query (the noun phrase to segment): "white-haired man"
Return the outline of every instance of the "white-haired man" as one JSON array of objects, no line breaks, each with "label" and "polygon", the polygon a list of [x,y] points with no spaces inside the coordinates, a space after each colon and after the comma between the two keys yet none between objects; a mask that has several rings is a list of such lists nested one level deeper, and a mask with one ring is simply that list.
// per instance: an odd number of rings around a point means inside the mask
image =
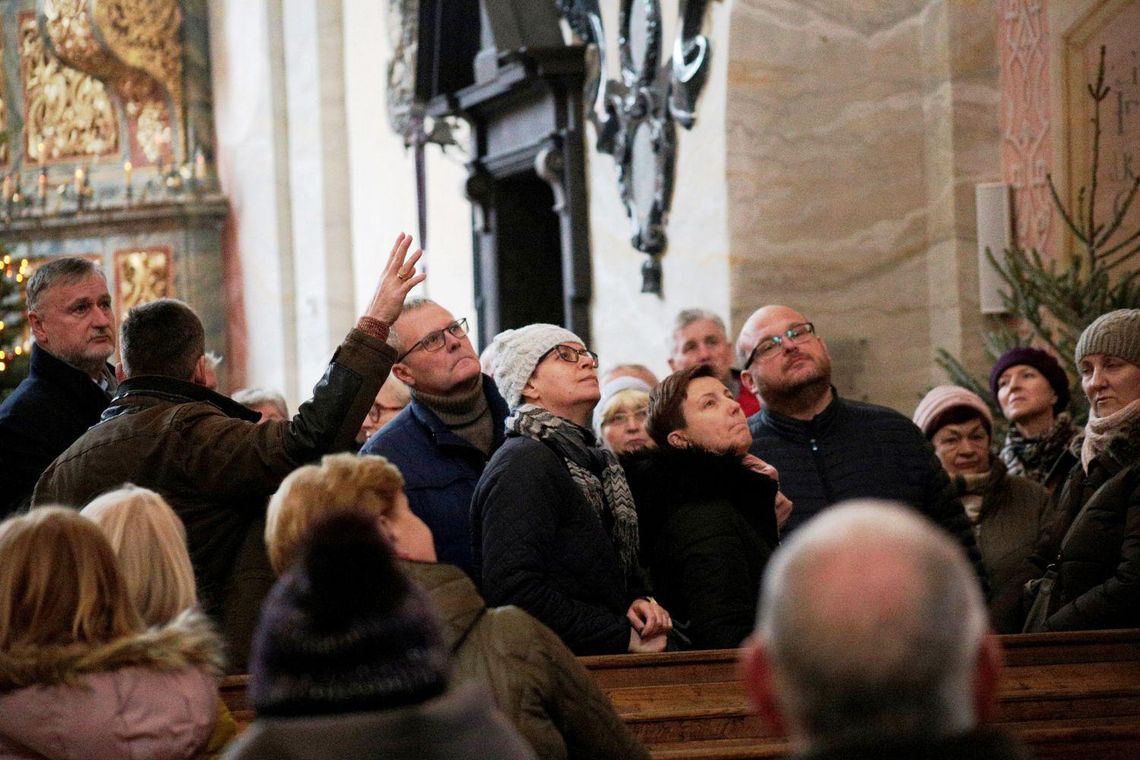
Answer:
[{"label": "white-haired man", "polygon": [[865,499],[847,503],[822,513],[789,538],[769,562],[763,582],[757,628],[742,650],[744,684],[757,709],[774,730],[787,734],[800,758],[878,758],[1001,759],[1025,757],[1020,747],[1005,734],[983,726],[994,715],[1000,668],[1000,645],[988,630],[985,603],[964,553],[948,536],[904,506]]},{"label": "white-haired man", "polygon": [[725,323],[717,314],[704,309],[694,308],[682,310],[676,317],[672,334],[672,350],[668,362],[671,371],[675,372],[699,364],[705,364],[711,367],[720,381],[731,391],[747,417],[760,410],[760,402],[750,388],[741,382],[741,372],[733,367],[733,347],[727,335]]}]

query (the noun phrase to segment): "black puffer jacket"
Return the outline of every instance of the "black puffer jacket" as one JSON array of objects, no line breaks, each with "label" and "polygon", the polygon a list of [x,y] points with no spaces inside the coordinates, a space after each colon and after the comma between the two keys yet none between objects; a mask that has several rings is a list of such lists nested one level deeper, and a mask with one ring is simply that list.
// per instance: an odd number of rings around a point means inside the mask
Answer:
[{"label": "black puffer jacket", "polygon": [[576,655],[623,653],[628,649],[631,626],[625,615],[630,603],[646,589],[627,587],[608,531],[574,482],[562,458],[549,446],[527,437],[511,434],[490,460],[475,489],[472,504],[472,527],[476,573],[488,605],[518,605],[556,632]]},{"label": "black puffer jacket", "polygon": [[[1104,451],[1090,462],[1087,474],[1079,464],[1072,469],[1059,497],[1058,506],[1062,522],[1072,522],[1062,539],[1059,529],[1039,547],[1033,561],[1042,574],[1050,562],[1056,565],[1057,575],[1044,630],[1079,630],[1140,627],[1140,427],[1134,427],[1113,439]],[[1076,440],[1073,448],[1079,451],[1081,439]]]},{"label": "black puffer jacket", "polygon": [[623,461],[638,508],[642,563],[648,566],[654,593],[696,648],[729,648],[738,646],[754,626],[761,574],[779,539],[773,506],[778,486],[773,480],[742,465],[739,458],[688,450],[665,449],[631,456]]}]

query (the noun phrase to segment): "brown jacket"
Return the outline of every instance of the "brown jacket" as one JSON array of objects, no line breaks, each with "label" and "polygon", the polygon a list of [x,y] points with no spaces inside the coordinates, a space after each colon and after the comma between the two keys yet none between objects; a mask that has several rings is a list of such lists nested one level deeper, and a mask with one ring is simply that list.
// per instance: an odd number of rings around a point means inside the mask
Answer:
[{"label": "brown jacket", "polygon": [[202,608],[220,622],[230,648],[230,669],[242,669],[260,601],[273,582],[261,536],[267,500],[290,471],[329,452],[346,449],[352,442],[378,390],[388,375],[396,353],[387,344],[353,329],[336,352],[324,375],[291,421],[256,425],[257,413],[201,386],[171,378],[151,376],[132,377],[121,385],[101,421],[85,433],[49,466],[35,488],[33,504],[57,503],[79,508],[101,493],[129,482],[158,491],[166,498],[185,525]]},{"label": "brown jacket", "polygon": [[498,706],[543,760],[570,758],[648,758],[648,754],[617,715],[610,702],[571,652],[551,630],[522,610],[512,606],[488,608],[465,572],[451,565],[403,561],[400,568],[426,589],[443,621],[445,640],[452,653],[456,679],[462,682],[477,681],[490,686]]}]

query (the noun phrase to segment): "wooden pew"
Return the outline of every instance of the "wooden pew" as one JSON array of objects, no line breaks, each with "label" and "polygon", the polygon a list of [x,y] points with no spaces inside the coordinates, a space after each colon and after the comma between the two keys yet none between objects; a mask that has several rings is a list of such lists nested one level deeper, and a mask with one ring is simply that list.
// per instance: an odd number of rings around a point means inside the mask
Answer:
[{"label": "wooden pew", "polygon": [[[1001,637],[1006,659],[997,723],[1020,737],[1041,760],[1137,760],[1140,756],[1140,630],[1020,635]],[[788,753],[785,738],[773,735],[750,710],[736,674],[736,652],[732,650],[590,657],[581,660],[613,702],[617,711],[656,758],[682,759],[777,758]],[[242,728],[253,718],[245,693],[247,676],[226,677],[221,693]]]}]

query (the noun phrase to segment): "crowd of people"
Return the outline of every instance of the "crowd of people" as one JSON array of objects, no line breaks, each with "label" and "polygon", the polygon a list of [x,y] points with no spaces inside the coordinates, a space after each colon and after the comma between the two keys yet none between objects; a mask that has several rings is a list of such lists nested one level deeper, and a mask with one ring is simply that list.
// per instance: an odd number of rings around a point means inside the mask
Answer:
[{"label": "crowd of people", "polygon": [[[614,364],[599,378],[599,358],[576,334],[557,325],[533,324],[501,332],[480,358],[469,339],[467,321],[431,300],[407,297],[423,279],[409,236],[398,236],[367,309],[334,354],[311,396],[292,416],[280,394],[257,388],[220,395],[201,321],[188,305],[168,298],[132,308],[116,333],[105,276],[85,259],[62,257],[40,266],[26,289],[33,345],[30,375],[0,407],[0,452],[6,484],[0,529],[0,755],[66,758],[73,740],[87,758],[228,756],[248,758],[324,752],[326,756],[644,757],[645,753],[574,655],[743,647],[746,678],[761,713],[803,744],[862,746],[890,735],[900,749],[953,736],[976,751],[1003,741],[981,731],[998,672],[992,633],[1140,626],[1140,309],[1107,313],[1083,330],[1072,360],[1090,409],[1086,426],[1073,422],[1066,359],[1032,347],[1013,348],[994,363],[987,400],[967,388],[944,384],[926,394],[912,415],[839,396],[825,338],[805,314],[778,304],[756,309],[733,342],[719,317],[700,308],[682,311],[673,327],[665,379],[637,364]],[[259,718],[241,738],[216,689],[222,670],[250,673],[250,698]]]}]

